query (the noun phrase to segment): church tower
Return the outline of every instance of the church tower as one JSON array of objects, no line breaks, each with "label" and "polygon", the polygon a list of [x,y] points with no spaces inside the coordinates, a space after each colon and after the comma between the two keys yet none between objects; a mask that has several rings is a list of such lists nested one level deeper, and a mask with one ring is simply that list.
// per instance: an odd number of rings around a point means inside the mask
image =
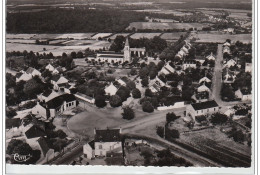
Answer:
[{"label": "church tower", "polygon": [[130,62],[131,60],[131,58],[130,47],[129,42],[127,37],[126,40],[124,48],[124,63],[126,61]]}]

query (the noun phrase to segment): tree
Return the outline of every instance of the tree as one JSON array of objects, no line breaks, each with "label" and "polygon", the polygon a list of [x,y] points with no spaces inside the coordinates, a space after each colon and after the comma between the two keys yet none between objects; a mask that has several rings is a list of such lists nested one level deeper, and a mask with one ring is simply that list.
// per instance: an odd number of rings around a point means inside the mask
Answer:
[{"label": "tree", "polygon": [[141,84],[145,87],[147,87],[149,83],[148,77],[144,77],[141,81]]},{"label": "tree", "polygon": [[122,115],[123,119],[131,120],[132,119],[135,117],[135,113],[134,113],[133,109],[128,106],[124,107],[123,106],[123,111]]},{"label": "tree", "polygon": [[122,101],[120,97],[121,96],[115,95],[114,95],[110,97],[109,102],[112,108],[113,107],[118,107],[122,105]]},{"label": "tree", "polygon": [[17,145],[19,145],[23,143],[23,141],[15,139],[12,139],[9,143],[7,148],[6,153],[10,155],[13,154],[13,151]]},{"label": "tree", "polygon": [[223,123],[227,122],[228,118],[225,114],[217,113],[213,114],[212,113],[211,119],[212,120],[210,120],[212,124],[216,125],[221,124],[225,124]]},{"label": "tree", "polygon": [[180,116],[175,116],[177,115],[173,112],[171,113],[167,113],[166,116],[166,123],[174,122],[176,119],[180,118]]},{"label": "tree", "polygon": [[78,51],[76,57],[79,58],[83,58],[84,57],[83,52],[79,51],[79,53]]},{"label": "tree", "polygon": [[65,132],[60,129],[56,131],[57,136],[62,139],[63,139],[67,137],[67,134]]},{"label": "tree", "polygon": [[119,52],[124,48],[125,37],[121,35],[118,35],[115,39],[111,46],[110,47],[111,52],[112,51]]},{"label": "tree", "polygon": [[146,112],[150,113],[154,111],[154,109],[152,105],[149,101],[146,101],[142,103],[142,108],[144,112]]},{"label": "tree", "polygon": [[127,87],[121,86],[117,92],[116,91],[116,95],[117,95],[121,98],[122,102],[127,100],[127,99],[130,95],[130,91]]},{"label": "tree", "polygon": [[14,109],[10,108],[6,110],[6,115],[8,118],[12,118],[17,115],[16,111]]},{"label": "tree", "polygon": [[136,69],[132,68],[130,72],[131,75],[134,76],[132,75],[137,75],[137,73]]},{"label": "tree", "polygon": [[234,92],[232,87],[229,85],[223,84],[222,88],[221,89],[221,96],[223,100],[227,101],[231,101],[235,99],[235,92]]},{"label": "tree", "polygon": [[149,69],[146,67],[144,67],[140,69],[139,74],[140,78],[142,79],[148,76],[149,73]]},{"label": "tree", "polygon": [[43,82],[42,84],[41,80],[38,79],[40,78],[34,77],[33,78],[33,79],[27,81],[24,86],[23,90],[25,94],[28,94],[26,95],[30,98],[36,98],[36,95],[41,93],[44,89]]},{"label": "tree", "polygon": [[72,53],[70,54],[72,58],[77,58],[77,56],[76,52],[72,51],[74,52],[70,52]]},{"label": "tree", "polygon": [[135,82],[134,82],[130,80],[126,83],[126,87],[131,90],[132,90],[136,88],[136,86]]},{"label": "tree", "polygon": [[105,98],[106,100],[105,96],[99,95],[98,94],[95,98],[95,105],[98,107],[102,108],[106,106]]},{"label": "tree", "polygon": [[157,126],[156,131],[157,135],[158,135],[162,138],[164,138],[164,127],[162,126]]},{"label": "tree", "polygon": [[145,91],[145,96],[148,97],[153,97],[154,94],[152,92],[148,87]]},{"label": "tree", "polygon": [[137,99],[140,98],[141,98],[141,93],[139,89],[136,88],[132,90],[132,94],[133,98]]}]

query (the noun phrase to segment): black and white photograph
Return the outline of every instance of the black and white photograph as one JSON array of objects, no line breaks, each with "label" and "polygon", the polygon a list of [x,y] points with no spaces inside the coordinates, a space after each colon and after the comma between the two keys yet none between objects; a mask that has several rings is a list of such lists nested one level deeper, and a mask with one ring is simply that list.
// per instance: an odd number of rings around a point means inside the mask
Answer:
[{"label": "black and white photograph", "polygon": [[5,65],[4,119],[5,165],[62,165],[91,167],[95,165],[133,167],[186,167],[251,168],[253,163],[254,104],[254,89],[253,85],[254,69],[253,34],[254,4],[253,0],[76,0],[6,0],[5,5],[5,47],[3,61]]}]

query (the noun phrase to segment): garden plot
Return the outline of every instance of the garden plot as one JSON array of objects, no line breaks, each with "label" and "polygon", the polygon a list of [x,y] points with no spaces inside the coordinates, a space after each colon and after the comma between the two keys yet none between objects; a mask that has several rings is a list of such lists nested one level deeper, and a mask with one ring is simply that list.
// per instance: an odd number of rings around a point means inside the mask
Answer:
[{"label": "garden plot", "polygon": [[175,32],[173,33],[164,33],[160,36],[162,39],[169,40],[178,40],[182,34],[183,36],[187,33],[185,32]]},{"label": "garden plot", "polygon": [[84,39],[89,39],[95,34],[93,33],[70,33],[68,34],[62,34],[55,38],[63,39],[70,38],[72,38],[77,40]]},{"label": "garden plot", "polygon": [[51,52],[48,50],[53,50],[59,48],[58,46],[41,45],[29,44],[13,43],[6,43],[6,50],[7,52],[18,51],[23,52],[24,50],[36,52],[40,52],[44,51],[44,47],[46,52],[47,53]]},{"label": "garden plot", "polygon": [[35,34],[37,35],[33,36],[33,39],[36,39],[34,40],[39,39],[55,39],[62,34]]},{"label": "garden plot", "polygon": [[35,44],[36,41],[35,40],[25,39],[6,39],[6,42],[9,43],[14,43],[29,44]]},{"label": "garden plot", "polygon": [[111,33],[99,33],[91,37],[93,39],[104,38],[109,36],[113,34]]},{"label": "garden plot", "polygon": [[207,27],[211,25],[205,23],[201,24],[203,23],[163,23],[143,22],[132,22],[134,23],[130,23],[129,27],[126,28],[128,29],[132,29],[134,28],[138,30],[139,29],[151,29],[155,30],[160,29],[160,30],[173,29],[185,29],[187,30],[191,28],[198,28],[196,29],[200,30],[204,27]]},{"label": "garden plot", "polygon": [[136,33],[130,36],[130,37],[134,39],[146,38],[151,39],[156,36],[160,36],[162,34],[160,33]]},{"label": "garden plot", "polygon": [[119,33],[115,34],[109,37],[110,39],[114,40],[116,37],[122,35],[120,36],[128,37],[126,36],[130,35],[130,33]]},{"label": "garden plot", "polygon": [[234,43],[238,41],[245,43],[252,43],[252,35],[250,34],[239,34],[235,35],[225,34],[217,34],[207,33],[209,34],[203,33],[198,33],[196,37],[196,41],[194,42],[203,43],[223,43],[227,40],[225,39],[230,39],[232,43]]},{"label": "garden plot", "polygon": [[9,39],[29,39],[33,38],[36,34],[6,34],[6,38]]}]

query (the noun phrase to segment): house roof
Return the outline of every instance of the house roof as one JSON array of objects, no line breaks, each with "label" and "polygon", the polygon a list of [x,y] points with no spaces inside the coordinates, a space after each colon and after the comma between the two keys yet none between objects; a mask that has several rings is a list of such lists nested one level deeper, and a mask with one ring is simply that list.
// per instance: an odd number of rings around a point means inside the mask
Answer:
[{"label": "house roof", "polygon": [[104,130],[96,130],[95,141],[96,142],[117,142],[121,141],[120,130],[118,129],[108,129]]},{"label": "house roof", "polygon": [[39,144],[44,155],[45,157],[46,155],[50,148],[49,148],[47,143],[44,137],[41,137],[37,140]]},{"label": "house roof", "polygon": [[42,94],[43,96],[48,97],[52,92],[52,90],[49,89],[45,90]]},{"label": "house roof", "polygon": [[19,127],[21,124],[21,119],[19,118],[14,118],[12,119],[6,119],[6,129],[9,129],[15,127]]},{"label": "house roof", "polygon": [[23,74],[24,73],[19,72],[16,74],[16,78],[20,78]]},{"label": "house roof", "polygon": [[52,76],[51,80],[55,81],[56,82],[59,80],[60,76],[61,75],[56,75]]},{"label": "house roof", "polygon": [[95,149],[95,140],[93,140],[88,143],[91,148],[94,149]]},{"label": "house roof", "polygon": [[208,109],[209,108],[218,107],[218,104],[213,100],[211,101],[201,102],[199,103],[191,104],[194,109],[197,110]]},{"label": "house roof", "polygon": [[46,133],[41,129],[35,125],[32,126],[32,127],[25,132],[26,137],[29,139],[43,136],[46,136]]},{"label": "house roof", "polygon": [[27,74],[31,74],[35,69],[31,67],[29,67],[26,71]]},{"label": "house roof", "polygon": [[113,58],[124,58],[124,57],[123,53],[122,55],[100,55],[99,57]]},{"label": "house roof", "polygon": [[47,102],[47,104],[48,108],[55,109],[60,106],[64,103],[64,101],[68,102],[75,101],[76,99],[74,95],[72,94],[64,94],[59,96],[58,96],[54,98]]},{"label": "house roof", "polygon": [[76,95],[83,97],[89,100],[92,100],[95,99],[87,95],[77,92]]}]

